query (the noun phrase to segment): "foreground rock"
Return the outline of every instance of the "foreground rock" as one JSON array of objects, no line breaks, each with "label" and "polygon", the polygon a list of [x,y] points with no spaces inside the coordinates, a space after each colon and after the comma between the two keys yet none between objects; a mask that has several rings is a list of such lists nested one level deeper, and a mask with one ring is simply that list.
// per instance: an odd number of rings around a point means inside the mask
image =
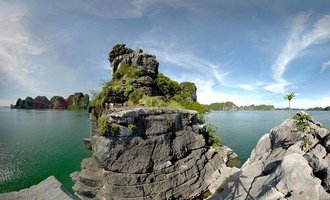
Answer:
[{"label": "foreground rock", "polygon": [[[92,131],[91,144],[93,152],[93,158],[89,158],[82,161],[82,172],[75,172],[71,176],[75,183],[73,189],[76,195],[82,199],[193,199],[207,193],[214,192],[227,176],[235,172],[235,168],[228,168],[225,163],[228,159],[228,155],[234,154],[226,148],[221,155],[213,148],[205,144],[204,137],[207,133],[206,125],[198,124],[197,112],[193,111],[169,109],[151,108],[118,109],[107,112],[106,119],[107,130],[103,133],[99,131],[101,125],[92,120]],[[90,118],[94,118],[93,113]],[[85,140],[86,145],[89,140]]]},{"label": "foreground rock", "polygon": [[329,142],[330,138],[329,131],[321,127],[320,123],[316,122],[303,112],[299,112],[293,119],[287,119],[280,125],[274,128],[267,134],[262,137],[246,162],[239,171],[232,176],[218,189],[218,193],[211,198],[213,199],[293,199],[302,200],[300,199],[326,200],[330,199],[330,167]]},{"label": "foreground rock", "polygon": [[38,184],[26,189],[21,190],[17,192],[12,192],[8,193],[0,194],[0,199],[3,200],[29,200],[33,199],[44,200],[67,200],[78,199],[73,196],[74,195],[69,194],[63,186],[55,177],[51,176],[46,179]]}]

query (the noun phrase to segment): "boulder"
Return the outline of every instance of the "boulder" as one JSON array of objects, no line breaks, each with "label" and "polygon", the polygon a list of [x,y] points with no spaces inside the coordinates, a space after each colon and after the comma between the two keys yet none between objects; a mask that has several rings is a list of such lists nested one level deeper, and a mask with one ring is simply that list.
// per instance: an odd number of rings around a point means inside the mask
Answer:
[{"label": "boulder", "polygon": [[[225,181],[222,184],[218,189],[219,192],[213,195],[211,199],[281,199],[310,199],[321,200],[330,199],[330,173],[330,156],[327,150],[327,139],[329,136],[329,132],[320,127],[318,122],[311,118],[305,122],[304,127],[298,127],[299,119],[288,119],[278,126],[274,128],[267,134],[261,137],[251,154],[250,158],[245,162],[241,169],[236,172]],[[297,112],[297,116],[309,115],[304,112]]]}]

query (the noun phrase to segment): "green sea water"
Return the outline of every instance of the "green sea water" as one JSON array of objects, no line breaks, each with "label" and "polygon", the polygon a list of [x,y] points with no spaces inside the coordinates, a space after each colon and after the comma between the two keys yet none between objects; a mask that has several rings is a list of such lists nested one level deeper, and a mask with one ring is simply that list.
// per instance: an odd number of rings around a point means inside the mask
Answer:
[{"label": "green sea water", "polygon": [[72,192],[72,184],[69,174],[80,169],[80,164],[81,160],[91,155],[91,152],[84,149],[82,139],[89,136],[89,125],[88,114],[84,111],[46,110],[27,110],[5,109],[0,109],[0,193],[14,191],[29,187],[38,183],[53,174],[68,190]]},{"label": "green sea water", "polygon": [[[222,139],[222,144],[228,146],[234,150],[238,155],[239,165],[244,163],[250,156],[250,154],[253,149],[262,135],[269,133],[272,128],[278,125],[288,118],[292,118],[292,117],[297,111],[289,110],[291,111],[285,110],[281,111],[215,111],[207,114],[208,122],[216,126],[217,128],[217,135]],[[312,115],[315,120],[321,122],[329,131],[330,125],[330,111],[307,111],[308,114]]]}]

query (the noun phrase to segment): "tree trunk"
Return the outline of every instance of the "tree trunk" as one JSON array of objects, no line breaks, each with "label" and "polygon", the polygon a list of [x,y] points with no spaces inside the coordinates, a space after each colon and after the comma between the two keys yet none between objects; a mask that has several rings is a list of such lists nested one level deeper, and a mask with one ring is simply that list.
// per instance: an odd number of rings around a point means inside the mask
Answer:
[{"label": "tree trunk", "polygon": [[291,108],[290,103],[290,99],[289,102],[289,111]]}]

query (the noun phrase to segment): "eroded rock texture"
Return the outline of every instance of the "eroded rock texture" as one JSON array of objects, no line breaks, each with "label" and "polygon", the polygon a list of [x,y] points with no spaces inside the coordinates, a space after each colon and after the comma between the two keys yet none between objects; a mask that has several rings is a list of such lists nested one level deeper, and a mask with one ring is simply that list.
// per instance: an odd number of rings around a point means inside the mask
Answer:
[{"label": "eroded rock texture", "polygon": [[264,200],[278,199],[303,200],[301,199],[326,200],[330,199],[330,177],[329,132],[327,129],[321,127],[320,123],[316,122],[312,119],[303,119],[306,114],[303,111],[296,114],[302,120],[287,119],[280,125],[274,128],[267,134],[262,137],[252,152],[250,157],[238,172],[229,178],[218,190],[218,193],[211,199],[266,199]]},{"label": "eroded rock texture", "polygon": [[227,160],[228,152],[227,150],[220,154],[213,148],[205,145],[203,134],[206,130],[205,125],[198,123],[196,111],[153,108],[139,108],[129,109],[119,108],[108,112],[106,120],[109,131],[108,136],[100,136],[95,126],[93,128],[91,142],[94,157],[83,160],[81,172],[76,172],[71,175],[75,183],[73,188],[76,195],[82,199],[193,199],[208,191],[214,192],[220,184],[234,169],[226,167],[224,160]]}]

